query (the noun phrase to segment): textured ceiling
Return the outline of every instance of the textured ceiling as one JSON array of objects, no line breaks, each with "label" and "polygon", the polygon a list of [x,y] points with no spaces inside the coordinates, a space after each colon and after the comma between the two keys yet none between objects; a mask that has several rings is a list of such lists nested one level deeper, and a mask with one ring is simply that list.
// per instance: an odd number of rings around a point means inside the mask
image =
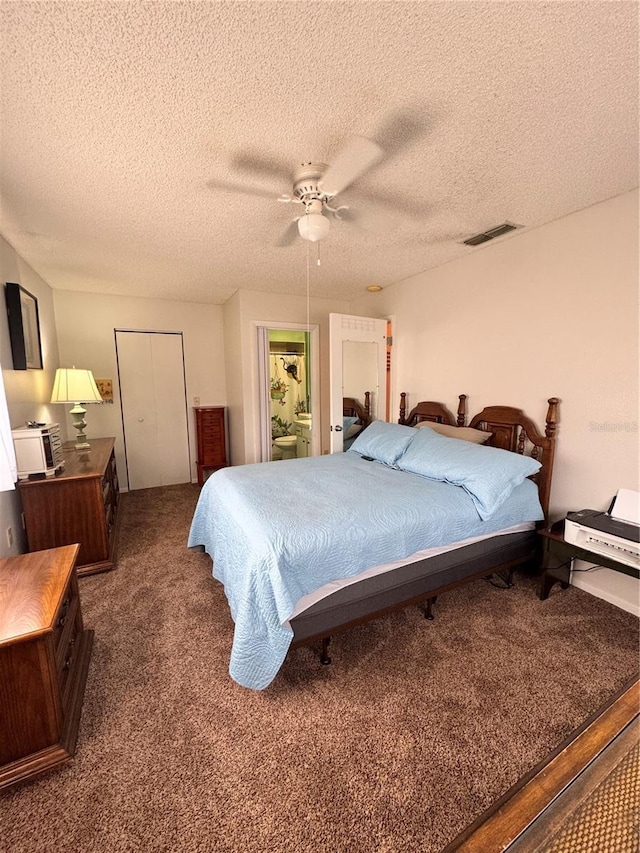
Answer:
[{"label": "textured ceiling", "polygon": [[[376,139],[386,152],[385,159],[337,197],[361,222],[334,222],[321,247],[322,266],[310,265],[312,294],[351,299],[371,283],[384,286],[473,251],[458,241],[507,220],[532,228],[638,186],[638,5],[634,2],[172,2],[3,2],[1,8],[2,113],[1,150],[2,234],[52,288],[220,303],[239,288],[304,294],[307,248],[315,262],[316,248],[298,238],[285,248],[277,244],[300,207],[277,202],[278,196],[291,191],[293,171],[303,159],[330,163],[351,133]],[[227,185],[259,190],[260,195],[232,192]]]}]

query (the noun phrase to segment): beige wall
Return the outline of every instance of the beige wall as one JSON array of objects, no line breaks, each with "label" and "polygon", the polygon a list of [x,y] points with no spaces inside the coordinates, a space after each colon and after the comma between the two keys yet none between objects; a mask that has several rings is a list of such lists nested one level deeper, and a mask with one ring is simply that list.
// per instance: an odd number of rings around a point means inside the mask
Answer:
[{"label": "beige wall", "polygon": [[230,462],[237,465],[245,460],[244,397],[245,379],[244,352],[246,348],[246,343],[243,338],[244,330],[241,320],[240,292],[236,291],[225,303],[223,307],[226,382],[227,394]]},{"label": "beige wall", "polygon": [[[28,420],[48,422],[57,422],[60,414],[57,406],[48,405],[56,369],[59,365],[58,352],[51,288],[22,259],[4,239],[0,236],[0,276],[3,283],[12,282],[20,284],[38,299],[39,316],[44,370],[13,370],[8,324],[4,304],[4,292],[1,297],[2,303],[0,329],[0,362],[12,429],[21,426]],[[0,557],[21,553],[26,549],[21,520],[21,505],[17,491],[0,492]],[[14,535],[13,547],[9,547],[6,537],[6,529],[10,525]]]},{"label": "beige wall", "polygon": [[[87,406],[87,433],[89,440],[93,436],[115,436],[117,464],[122,487],[127,489],[120,402],[118,390],[114,332],[115,328],[131,330],[183,332],[187,399],[190,408],[196,396],[202,405],[226,405],[224,337],[221,306],[164,300],[156,300],[56,290],[53,294],[61,364],[92,369],[95,378],[113,379],[114,404]],[[196,481],[194,419],[189,417],[189,428],[192,466],[192,480]],[[73,432],[69,415],[65,412],[58,415],[67,421],[69,430]]]},{"label": "beige wall", "polygon": [[[536,229],[470,250],[470,255],[387,288],[373,300],[359,300],[352,304],[352,312],[395,317],[393,360],[396,390],[409,392],[409,405],[423,399],[443,400],[454,412],[459,393],[469,394],[469,415],[492,403],[521,407],[539,423],[544,421],[549,396],[561,398],[556,460],[551,498],[553,519],[562,517],[568,510],[586,508],[605,510],[619,487],[639,490],[638,405],[638,191],[612,199]],[[606,569],[574,576],[574,583],[638,613],[638,581]]]}]

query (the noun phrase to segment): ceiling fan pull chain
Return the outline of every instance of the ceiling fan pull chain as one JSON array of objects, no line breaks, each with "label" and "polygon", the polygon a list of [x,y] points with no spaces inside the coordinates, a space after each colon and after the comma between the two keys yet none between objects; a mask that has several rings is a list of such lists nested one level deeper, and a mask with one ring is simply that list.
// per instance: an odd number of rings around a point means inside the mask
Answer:
[{"label": "ceiling fan pull chain", "polygon": [[321,263],[320,258],[320,242],[317,242],[317,266],[320,266]]},{"label": "ceiling fan pull chain", "polygon": [[307,335],[310,331],[310,244],[307,240],[306,249],[306,317]]}]

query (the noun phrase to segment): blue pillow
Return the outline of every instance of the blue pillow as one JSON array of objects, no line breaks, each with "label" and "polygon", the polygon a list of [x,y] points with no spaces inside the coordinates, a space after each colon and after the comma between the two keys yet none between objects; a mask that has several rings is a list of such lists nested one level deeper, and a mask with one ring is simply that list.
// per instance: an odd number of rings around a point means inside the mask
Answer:
[{"label": "blue pillow", "polygon": [[357,417],[345,416],[343,418],[343,429],[344,433],[347,433],[351,426],[355,424],[358,419]]},{"label": "blue pillow", "polygon": [[485,520],[506,500],[516,486],[540,469],[541,463],[533,458],[497,448],[489,447],[443,436],[429,429],[421,429],[397,463],[399,469],[433,479],[461,486],[471,497],[481,518]]},{"label": "blue pillow", "polygon": [[419,431],[407,426],[377,420],[373,422],[359,434],[347,452],[355,452],[362,456],[366,456],[388,465],[393,466],[402,455]]}]

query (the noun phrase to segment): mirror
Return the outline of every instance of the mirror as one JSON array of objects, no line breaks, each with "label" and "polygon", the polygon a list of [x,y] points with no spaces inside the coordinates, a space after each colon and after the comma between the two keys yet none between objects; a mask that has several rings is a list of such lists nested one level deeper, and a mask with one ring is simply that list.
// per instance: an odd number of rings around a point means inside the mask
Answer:
[{"label": "mirror", "polygon": [[385,419],[386,407],[386,320],[345,315],[330,314],[331,394],[331,453],[340,452],[346,449],[343,432],[343,398],[354,398],[363,408],[365,403],[365,392],[370,392],[370,420]]},{"label": "mirror", "polygon": [[378,384],[378,344],[374,342],[350,341],[343,341],[343,396],[355,398],[363,406],[365,391],[371,391],[371,417],[373,421],[377,418]]}]

